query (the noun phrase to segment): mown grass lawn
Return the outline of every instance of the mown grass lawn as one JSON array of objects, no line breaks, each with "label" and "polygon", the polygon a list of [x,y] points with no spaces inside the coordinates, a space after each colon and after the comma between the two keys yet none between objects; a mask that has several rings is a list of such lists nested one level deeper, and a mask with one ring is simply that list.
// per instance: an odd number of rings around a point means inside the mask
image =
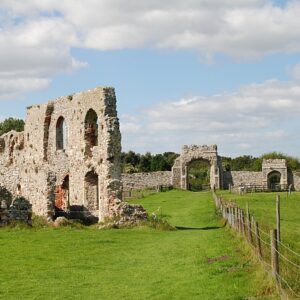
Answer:
[{"label": "mown grass lawn", "polygon": [[146,228],[104,230],[63,228],[17,229],[0,229],[1,266],[0,277],[0,298],[5,299],[205,299],[244,299],[255,297],[262,299],[278,299],[274,286],[262,270],[260,265],[251,258],[251,254],[240,240],[236,238],[224,227],[219,228],[221,224],[215,215],[210,193],[194,193],[174,190],[169,192],[161,193],[138,200],[151,213],[159,208],[163,215],[167,215],[171,225],[182,227],[179,231],[162,231]]}]

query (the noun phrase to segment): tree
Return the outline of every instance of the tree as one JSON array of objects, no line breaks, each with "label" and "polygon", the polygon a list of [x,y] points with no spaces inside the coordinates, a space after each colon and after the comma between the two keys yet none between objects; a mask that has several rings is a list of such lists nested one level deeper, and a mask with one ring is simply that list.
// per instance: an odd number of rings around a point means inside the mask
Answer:
[{"label": "tree", "polygon": [[140,158],[140,162],[138,168],[140,172],[149,172],[151,170],[151,166],[152,156],[150,152],[146,152],[145,155],[141,155]]},{"label": "tree", "polygon": [[24,130],[24,126],[25,124],[24,120],[10,117],[10,118],[5,119],[3,122],[0,122],[0,136],[12,130],[14,130],[18,132],[20,132]]},{"label": "tree", "polygon": [[171,171],[172,168],[174,164],[175,159],[179,156],[179,154],[172,152],[164,152],[163,155],[165,158],[166,164],[167,162],[166,171]]},{"label": "tree", "polygon": [[168,165],[168,164],[165,157],[161,154],[157,154],[155,155],[154,155],[152,160],[151,163],[151,171],[163,171],[167,169]]}]

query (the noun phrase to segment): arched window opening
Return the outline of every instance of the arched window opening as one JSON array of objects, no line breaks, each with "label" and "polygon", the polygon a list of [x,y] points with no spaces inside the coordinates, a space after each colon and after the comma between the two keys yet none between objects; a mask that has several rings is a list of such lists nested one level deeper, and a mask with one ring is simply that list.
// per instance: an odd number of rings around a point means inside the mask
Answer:
[{"label": "arched window opening", "polygon": [[190,162],[187,167],[187,189],[193,191],[209,190],[210,188],[210,178],[211,168],[210,163],[206,160],[202,159],[198,159]]},{"label": "arched window opening", "polygon": [[85,187],[85,203],[86,208],[92,212],[99,209],[99,196],[98,179],[98,175],[93,171],[91,171],[86,174],[85,179],[84,185]]},{"label": "arched window opening", "polygon": [[60,117],[57,122],[56,129],[56,148],[57,150],[61,150],[66,149],[67,144],[66,146],[67,141],[66,139],[67,135],[67,131],[65,119],[62,117]]},{"label": "arched window opening", "polygon": [[85,142],[86,146],[85,149],[85,153],[89,158],[92,154],[92,147],[97,146],[98,144],[98,117],[96,113],[93,109],[90,109],[87,113],[85,119]]},{"label": "arched window opening", "polygon": [[66,175],[61,185],[56,186],[55,193],[55,206],[58,211],[60,210],[64,211],[68,209],[70,204],[69,201],[69,175]]},{"label": "arched window opening", "polygon": [[273,171],[268,174],[268,189],[272,191],[280,191],[281,189],[281,173],[278,171]]}]

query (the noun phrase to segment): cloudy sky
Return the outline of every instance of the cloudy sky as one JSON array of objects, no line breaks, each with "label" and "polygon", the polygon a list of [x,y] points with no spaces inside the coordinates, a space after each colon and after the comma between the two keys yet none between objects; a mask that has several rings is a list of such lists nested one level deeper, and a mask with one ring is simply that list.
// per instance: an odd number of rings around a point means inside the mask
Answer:
[{"label": "cloudy sky", "polygon": [[182,144],[218,144],[219,154],[235,156],[245,154],[257,155],[274,150],[300,157],[300,1],[243,0],[109,0],[0,0],[0,119],[11,116],[25,118],[26,106],[97,86],[114,86],[116,89],[124,150],[160,152],[169,151],[180,152]]}]

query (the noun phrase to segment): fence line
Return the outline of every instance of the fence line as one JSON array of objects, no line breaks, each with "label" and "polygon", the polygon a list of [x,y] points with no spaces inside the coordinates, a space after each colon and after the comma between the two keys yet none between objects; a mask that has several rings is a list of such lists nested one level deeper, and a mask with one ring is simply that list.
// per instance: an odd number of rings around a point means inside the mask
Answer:
[{"label": "fence line", "polygon": [[[300,265],[296,262],[289,258],[280,251],[279,246],[282,246],[291,253],[300,257],[300,254],[296,252],[277,239],[279,239],[280,235],[277,231],[279,227],[277,229],[271,230],[269,234],[260,228],[258,222],[255,221],[254,217],[250,214],[248,204],[245,212],[236,203],[230,202],[225,202],[222,198],[217,196],[215,192],[212,193],[216,208],[223,218],[228,222],[229,226],[246,238],[249,244],[255,251],[257,254],[259,259],[272,270],[272,274],[276,281],[280,290],[282,291],[282,284],[290,290],[293,295],[300,298],[296,291],[292,288],[293,284],[298,289],[300,285],[299,278],[299,273]],[[290,278],[294,273],[291,267],[297,268],[297,276]],[[292,285],[288,279],[283,276],[282,271],[283,270],[287,278],[292,279]],[[262,233],[268,240],[263,239],[260,235]],[[261,243],[265,246],[263,248]]]}]

